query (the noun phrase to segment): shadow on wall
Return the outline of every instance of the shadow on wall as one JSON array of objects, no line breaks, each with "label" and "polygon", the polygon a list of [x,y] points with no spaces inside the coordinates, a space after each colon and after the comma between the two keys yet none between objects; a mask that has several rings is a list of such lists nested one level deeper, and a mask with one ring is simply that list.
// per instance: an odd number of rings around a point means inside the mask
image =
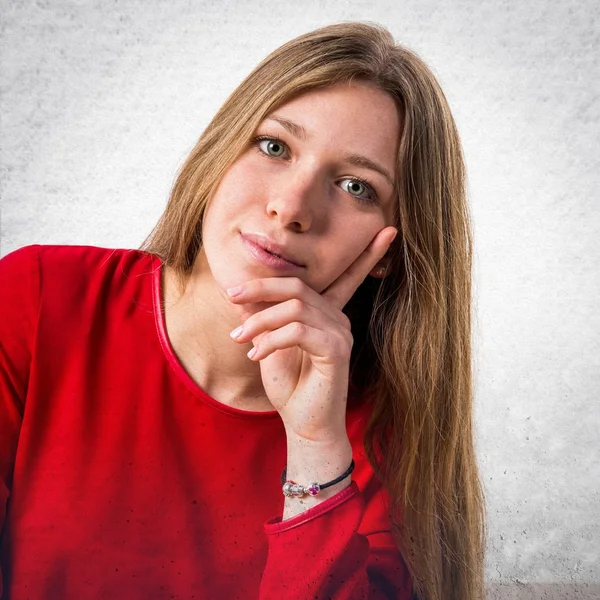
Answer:
[{"label": "shadow on wall", "polygon": [[507,584],[501,584],[487,583],[487,600],[600,600],[600,585],[596,584],[576,584],[557,583],[549,584],[529,584],[525,583]]}]

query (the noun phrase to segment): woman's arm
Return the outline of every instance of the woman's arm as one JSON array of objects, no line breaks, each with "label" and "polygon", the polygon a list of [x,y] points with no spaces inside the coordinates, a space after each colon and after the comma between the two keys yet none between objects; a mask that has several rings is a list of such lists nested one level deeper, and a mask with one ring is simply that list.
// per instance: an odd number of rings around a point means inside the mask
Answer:
[{"label": "woman's arm", "polygon": [[[29,246],[13,252],[0,260],[0,533],[4,530],[7,504],[10,493],[14,464],[27,391],[33,342],[37,326],[40,284],[38,246]],[[2,572],[0,570],[0,597],[2,596],[3,584]]]},{"label": "woman's arm", "polygon": [[297,516],[287,520],[273,519],[264,526],[268,541],[268,559],[261,583],[259,600],[268,600],[285,597],[326,600],[408,600],[411,596],[411,578],[389,530],[382,527],[383,522],[389,527],[386,502],[381,487],[373,494],[362,493],[355,482],[331,498]]},{"label": "woman's arm", "polygon": [[[231,336],[239,343],[253,342],[254,348],[249,354],[250,359],[260,363],[262,379],[268,397],[281,416],[287,435],[287,478],[303,485],[330,481],[346,471],[352,459],[352,447],[346,429],[346,411],[352,338],[349,321],[341,310],[370,271],[386,252],[396,233],[391,227],[378,234],[359,259],[321,295],[296,278],[270,278],[251,281],[229,292],[231,300],[235,304],[267,307],[250,315]],[[373,530],[362,493],[349,476],[317,496],[285,497],[283,518],[270,521],[265,528],[269,542],[268,560],[261,584],[261,600],[291,596],[297,598],[348,600],[362,598],[410,598],[410,578],[390,532],[381,523]]]}]

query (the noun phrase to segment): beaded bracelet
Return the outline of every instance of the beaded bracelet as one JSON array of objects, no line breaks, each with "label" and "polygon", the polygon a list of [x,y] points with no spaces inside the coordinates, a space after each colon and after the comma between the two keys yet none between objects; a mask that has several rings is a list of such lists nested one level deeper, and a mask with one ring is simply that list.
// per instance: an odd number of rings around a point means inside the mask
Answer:
[{"label": "beaded bracelet", "polygon": [[335,479],[324,484],[312,483],[307,486],[303,486],[293,481],[286,481],[287,467],[284,467],[281,477],[281,481],[283,494],[287,497],[302,497],[306,495],[315,496],[319,494],[321,490],[328,488],[340,482],[350,475],[353,471],[355,466],[354,460],[353,459],[348,469],[341,475]]}]

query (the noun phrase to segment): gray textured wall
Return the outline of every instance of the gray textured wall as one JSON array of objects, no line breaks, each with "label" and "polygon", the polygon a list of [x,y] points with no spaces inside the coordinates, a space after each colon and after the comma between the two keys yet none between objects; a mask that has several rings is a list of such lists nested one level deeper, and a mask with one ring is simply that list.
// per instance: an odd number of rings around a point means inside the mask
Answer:
[{"label": "gray textured wall", "polygon": [[462,136],[468,163],[476,240],[476,352],[478,448],[488,501],[489,525],[488,575],[491,598],[600,598],[600,473],[599,460],[600,325],[599,82],[599,7],[593,0],[553,2],[425,1],[270,2],[153,0],[108,1],[74,0],[2,1],[1,72],[1,255],[28,243],[76,243],[136,248],[159,216],[178,167],[221,102],[262,57],[289,38],[321,25],[342,20],[372,20],[386,25],[398,39],[421,54],[438,75],[453,108]]}]

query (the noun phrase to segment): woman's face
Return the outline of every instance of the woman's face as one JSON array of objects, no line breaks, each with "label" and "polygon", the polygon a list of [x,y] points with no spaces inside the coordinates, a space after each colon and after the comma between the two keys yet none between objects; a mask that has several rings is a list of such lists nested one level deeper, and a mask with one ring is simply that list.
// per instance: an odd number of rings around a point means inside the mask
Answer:
[{"label": "woman's face", "polygon": [[257,278],[280,276],[296,276],[320,293],[341,275],[362,253],[380,230],[393,223],[394,199],[393,187],[400,130],[398,111],[392,98],[380,89],[365,83],[345,83],[303,94],[278,108],[259,125],[251,145],[227,171],[211,200],[203,221],[203,247],[199,257],[201,266],[207,265],[220,290]]}]

